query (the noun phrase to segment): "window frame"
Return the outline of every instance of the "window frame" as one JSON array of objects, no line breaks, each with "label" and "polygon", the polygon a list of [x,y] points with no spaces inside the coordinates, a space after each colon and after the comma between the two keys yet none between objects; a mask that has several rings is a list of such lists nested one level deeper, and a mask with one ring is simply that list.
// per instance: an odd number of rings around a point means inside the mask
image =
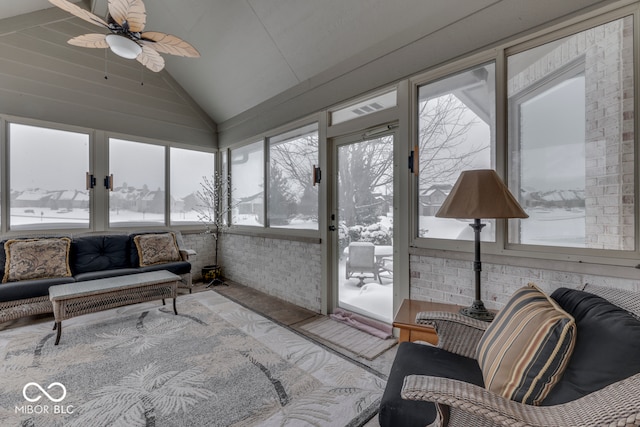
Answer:
[{"label": "window frame", "polygon": [[[102,131],[95,129],[9,115],[0,114],[0,178],[0,188],[3,194],[10,194],[10,184],[9,180],[11,168],[9,153],[10,148],[9,135],[9,124],[15,124],[83,134],[88,135],[88,172],[93,175],[96,181],[94,188],[89,191],[89,227],[77,228],[64,228],[60,227],[42,228],[9,228],[10,202],[7,197],[1,197],[0,204],[0,232],[4,237],[50,234],[70,234],[111,231],[126,232],[142,228],[151,229],[178,229],[182,231],[193,231],[202,230],[203,226],[199,224],[170,224],[170,199],[171,195],[170,182],[170,148],[176,148],[209,153],[213,153],[217,162],[217,149],[190,145],[184,142],[165,141],[120,133]],[[163,164],[164,172],[165,197],[163,203],[165,215],[165,222],[151,225],[138,224],[119,227],[109,227],[109,192],[104,186],[104,178],[109,175],[109,138],[142,143],[163,147],[165,160]]]},{"label": "window frame", "polygon": [[[640,113],[640,66],[640,55],[638,48],[640,37],[640,4],[636,3],[569,20],[520,39],[477,54],[441,66],[410,79],[410,147],[414,147],[418,140],[417,112],[418,90],[420,86],[490,60],[496,60],[496,172],[509,183],[507,149],[514,142],[508,140],[508,120],[509,103],[507,95],[507,57],[631,15],[633,22],[633,54],[634,110],[635,114],[633,143],[635,162],[634,194],[635,202],[635,249],[631,251],[543,246],[508,243],[508,220],[496,220],[496,243],[482,242],[482,251],[490,261],[518,265],[538,265],[525,259],[540,260],[548,268],[551,260],[558,269],[569,271],[583,271],[576,264],[592,264],[606,269],[620,267],[637,267],[640,256],[640,201],[638,197],[640,190],[640,155],[638,147],[638,123],[637,118]],[[472,242],[461,242],[417,237],[419,224],[418,207],[417,180],[412,176],[410,188],[410,252],[435,256],[441,250],[464,253],[473,252]]]},{"label": "window frame", "polygon": [[[499,100],[500,96],[500,63],[498,52],[492,51],[477,54],[424,73],[410,79],[410,152],[414,151],[419,145],[419,117],[420,87],[427,85],[484,65],[493,62],[495,66],[496,91],[495,100],[496,121],[495,154],[496,158],[490,159],[499,175],[504,177],[504,170],[500,162],[500,153],[505,148],[501,137]],[[474,240],[463,240],[423,237],[419,236],[420,217],[419,212],[419,170],[411,176],[409,192],[410,204],[410,247],[465,252],[473,252]],[[504,233],[504,227],[503,220],[495,220],[495,241],[482,241],[483,251],[499,251]]]},{"label": "window frame", "polygon": [[110,162],[111,154],[111,139],[132,143],[143,144],[163,148],[163,167],[164,205],[163,222],[125,222],[126,225],[120,226],[116,225],[112,225],[111,220],[111,209],[110,209],[112,189],[107,190],[107,209],[105,217],[105,221],[109,230],[146,229],[151,229],[161,227],[167,227],[169,224],[168,212],[169,214],[169,193],[168,188],[169,172],[168,168],[169,144],[157,142],[146,138],[114,136],[114,134],[108,134],[105,141],[107,153],[106,162],[108,170],[106,176],[110,177],[113,173]]},{"label": "window frame", "polygon": [[101,227],[96,227],[93,231],[117,231],[121,232],[134,231],[140,229],[173,229],[187,232],[194,231],[203,231],[204,225],[200,223],[186,224],[171,224],[171,217],[170,203],[171,193],[171,172],[170,167],[171,161],[170,156],[171,148],[175,148],[202,152],[213,153],[215,157],[216,167],[219,167],[218,162],[220,157],[217,149],[191,145],[185,142],[170,141],[125,134],[114,132],[97,132],[102,133],[102,137],[98,139],[101,152],[96,157],[104,159],[102,162],[97,162],[95,166],[95,170],[101,171],[101,175],[96,175],[98,178],[98,184],[101,184],[101,177],[110,175],[109,154],[109,142],[110,138],[152,145],[160,146],[164,148],[164,182],[165,190],[164,211],[165,219],[163,223],[154,225],[150,224],[146,225],[142,224],[117,227],[110,226],[109,215],[109,191],[101,185],[96,186],[100,191],[104,191],[105,195],[98,201],[104,203],[99,216],[103,223]]},{"label": "window frame", "polygon": [[[222,162],[223,152],[226,153],[227,158],[231,160],[231,151],[260,141],[263,149],[263,169],[264,201],[269,197],[266,189],[268,181],[269,159],[269,139],[317,123],[318,129],[319,153],[319,166],[322,170],[326,161],[325,144],[326,136],[324,130],[324,121],[321,114],[314,114],[304,118],[290,122],[284,125],[245,139],[240,142],[221,148],[219,157]],[[323,217],[323,203],[326,178],[323,174],[319,189],[318,216],[318,229],[301,229],[281,227],[269,227],[267,221],[267,202],[263,203],[262,214],[265,219],[263,226],[256,226],[230,223],[232,224],[226,232],[233,234],[289,240],[298,240],[319,244],[322,228],[326,221]],[[227,164],[228,172],[231,177],[231,195],[233,192],[233,168],[230,160]]]},{"label": "window frame", "polygon": [[[213,154],[213,175],[220,169],[221,162],[219,161],[220,153],[216,150],[195,150],[191,148],[186,148],[177,144],[173,144],[168,146],[167,150],[168,154],[166,159],[168,166],[166,174],[167,174],[167,193],[168,213],[167,222],[171,228],[189,229],[196,228],[201,228],[205,225],[200,221],[188,222],[173,221],[171,217],[172,216],[171,203],[172,192],[171,183],[171,176],[172,170],[171,166],[172,162],[171,154],[173,149],[190,151],[202,153]],[[197,189],[198,192],[201,189],[200,184]]]},{"label": "window frame", "polygon": [[[420,169],[419,165],[420,161],[420,125],[421,121],[419,115],[421,99],[420,95],[420,91],[422,87],[432,84],[437,84],[450,78],[459,76],[490,65],[494,66],[494,88],[497,84],[497,65],[495,60],[488,60],[469,66],[463,67],[445,75],[430,79],[425,82],[418,82],[413,87],[416,103],[411,105],[416,109],[412,113],[412,118],[415,124],[412,129],[415,139],[413,156],[417,156],[417,161],[414,159],[414,166],[418,170],[413,172],[416,177],[415,188],[415,211],[412,211],[417,221],[415,227],[416,239],[427,239],[435,241],[448,242],[473,242],[473,238],[465,239],[454,239],[431,237],[421,237],[420,234]],[[494,127],[493,131],[497,134],[489,142],[489,162],[494,169],[496,168],[496,154],[498,149],[497,126],[494,122]],[[487,236],[481,236],[483,244],[495,244],[497,241],[497,228],[499,228],[497,220],[486,220],[485,224],[490,225],[490,221],[495,227],[492,240],[484,240]],[[494,92],[494,112],[497,101],[497,92]],[[438,95],[437,97],[427,99],[435,99],[445,94],[453,94],[449,91]],[[455,180],[450,184],[453,186]],[[497,121],[497,112],[496,114],[496,123]],[[449,219],[446,221],[455,221]]]},{"label": "window frame", "polygon": [[6,236],[38,234],[47,233],[58,233],[62,234],[87,232],[93,230],[95,225],[95,213],[93,207],[95,203],[95,195],[89,190],[89,210],[88,227],[76,228],[54,227],[50,228],[10,228],[10,199],[4,195],[10,195],[10,177],[11,173],[10,156],[10,125],[14,124],[35,127],[52,130],[84,134],[88,135],[88,159],[89,173],[91,173],[96,143],[95,133],[93,129],[78,126],[68,125],[40,120],[7,115],[0,115],[0,124],[2,131],[0,141],[0,186],[1,190],[0,197],[0,233]]},{"label": "window frame", "polygon": [[[265,195],[265,226],[268,228],[283,230],[308,230],[318,232],[320,225],[319,217],[320,215],[320,193],[318,190],[318,199],[316,200],[317,216],[316,228],[301,228],[282,226],[271,226],[272,217],[270,216],[271,194],[270,196],[271,185],[271,163],[272,157],[271,150],[272,146],[281,143],[290,142],[296,139],[310,134],[315,131],[318,141],[318,156],[314,163],[317,168],[320,168],[320,152],[319,125],[317,121],[301,126],[295,127],[287,131],[278,133],[265,138],[265,187],[267,191]],[[311,183],[313,170],[305,171]],[[322,182],[315,184],[313,185],[318,185]]]}]

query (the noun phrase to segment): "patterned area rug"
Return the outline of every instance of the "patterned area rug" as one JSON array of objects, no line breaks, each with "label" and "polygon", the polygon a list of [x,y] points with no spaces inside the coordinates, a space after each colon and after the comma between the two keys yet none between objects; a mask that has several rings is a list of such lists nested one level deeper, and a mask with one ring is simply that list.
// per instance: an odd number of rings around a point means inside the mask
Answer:
[{"label": "patterned area rug", "polygon": [[351,426],[362,425],[376,413],[385,383],[376,373],[320,346],[293,331],[278,325],[214,292],[203,292],[178,297],[177,306],[179,315],[174,315],[169,305],[146,303],[78,317],[64,322],[60,346],[54,346],[55,335],[50,322],[7,330],[0,332],[0,379],[0,418],[3,426]]}]

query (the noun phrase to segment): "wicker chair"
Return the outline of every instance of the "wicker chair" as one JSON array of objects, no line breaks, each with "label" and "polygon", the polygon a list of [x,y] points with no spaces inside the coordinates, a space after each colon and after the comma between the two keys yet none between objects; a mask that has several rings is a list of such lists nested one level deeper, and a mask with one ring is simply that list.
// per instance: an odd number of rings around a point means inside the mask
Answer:
[{"label": "wicker chair", "polygon": [[[552,406],[531,406],[509,400],[478,386],[460,381],[430,376],[410,375],[405,378],[401,396],[405,399],[435,402],[436,406],[437,416],[433,426],[538,426],[555,427],[614,426],[640,426],[640,373],[575,400],[564,404]],[[435,326],[439,339],[438,346],[450,352],[474,358],[477,343],[488,324],[456,314],[423,312],[418,314],[417,322]],[[604,298],[635,315],[640,317],[640,294],[632,292],[587,285],[584,290]]]}]

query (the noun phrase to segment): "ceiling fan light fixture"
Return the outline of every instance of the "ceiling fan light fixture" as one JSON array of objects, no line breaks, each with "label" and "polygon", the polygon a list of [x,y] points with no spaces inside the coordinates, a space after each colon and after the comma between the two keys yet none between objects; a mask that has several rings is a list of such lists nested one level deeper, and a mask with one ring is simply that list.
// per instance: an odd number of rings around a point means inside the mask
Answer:
[{"label": "ceiling fan light fixture", "polygon": [[132,40],[123,36],[115,34],[110,34],[105,37],[106,41],[110,48],[112,52],[121,57],[128,59],[134,59],[138,57],[142,51],[142,47]]}]

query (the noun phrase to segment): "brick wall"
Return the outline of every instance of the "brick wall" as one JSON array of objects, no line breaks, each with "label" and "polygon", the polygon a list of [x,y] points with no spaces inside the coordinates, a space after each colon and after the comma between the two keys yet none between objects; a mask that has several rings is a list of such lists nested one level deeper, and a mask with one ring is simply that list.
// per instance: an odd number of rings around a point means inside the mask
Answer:
[{"label": "brick wall", "polygon": [[619,20],[585,32],[591,44],[585,55],[586,103],[586,185],[585,197],[586,209],[586,242],[588,248],[634,250],[634,193],[633,178],[634,174],[633,91],[633,46],[631,17]]},{"label": "brick wall", "polygon": [[[548,294],[559,287],[580,288],[587,283],[603,286],[631,290],[640,292],[640,282],[635,280],[549,270],[537,268],[508,266],[483,262],[481,275],[482,299],[489,309],[500,309],[517,289],[533,282]],[[444,302],[467,306],[471,304],[474,298],[474,275],[472,261],[459,260],[413,254],[410,258],[410,298],[418,300]]]},{"label": "brick wall", "polygon": [[201,270],[203,266],[214,264],[214,252],[215,243],[213,235],[204,233],[184,233],[183,231],[182,236],[185,248],[195,250],[198,255],[191,256],[189,260],[192,265],[192,278],[194,282],[201,280]]},{"label": "brick wall", "polygon": [[225,277],[286,301],[316,312],[321,312],[321,244],[230,234],[224,234],[221,238],[221,245],[224,249],[220,254],[220,262]]}]

